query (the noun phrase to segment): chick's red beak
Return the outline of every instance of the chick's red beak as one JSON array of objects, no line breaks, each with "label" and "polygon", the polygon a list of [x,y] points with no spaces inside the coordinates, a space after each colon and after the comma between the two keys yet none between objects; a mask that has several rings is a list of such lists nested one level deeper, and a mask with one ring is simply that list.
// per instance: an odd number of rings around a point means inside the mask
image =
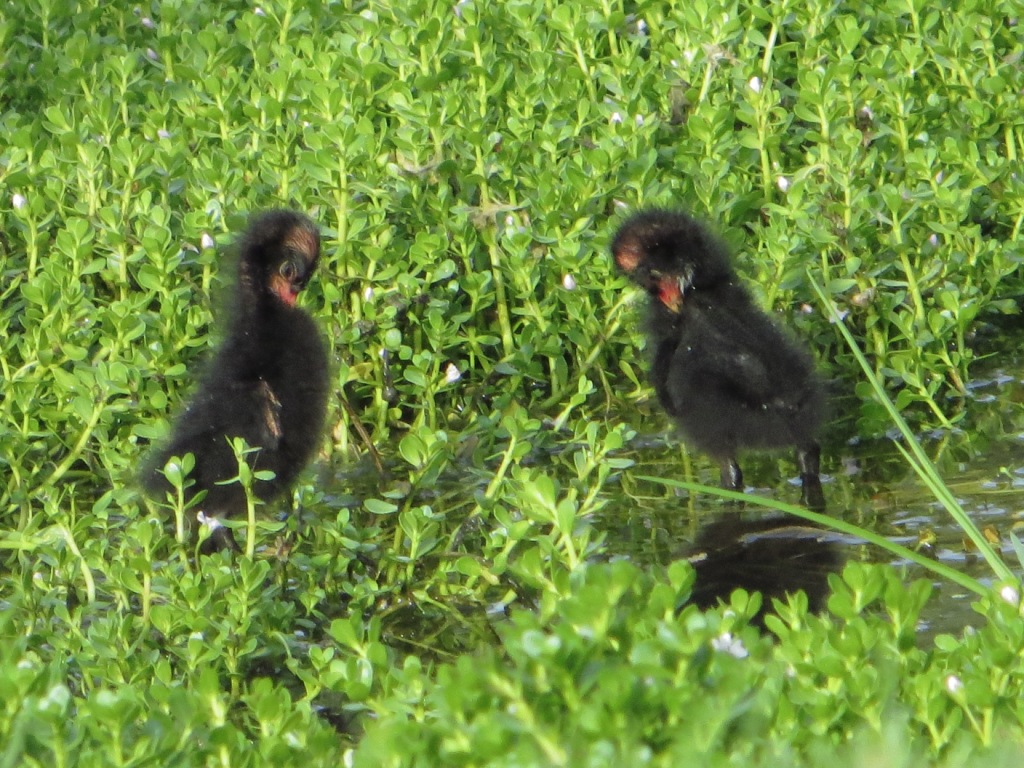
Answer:
[{"label": "chick's red beak", "polygon": [[274,275],[270,281],[270,287],[273,292],[286,306],[291,307],[295,306],[299,290],[296,286],[280,275]]},{"label": "chick's red beak", "polygon": [[668,309],[674,313],[680,313],[683,302],[683,295],[681,287],[677,279],[663,278],[658,282],[658,298]]}]

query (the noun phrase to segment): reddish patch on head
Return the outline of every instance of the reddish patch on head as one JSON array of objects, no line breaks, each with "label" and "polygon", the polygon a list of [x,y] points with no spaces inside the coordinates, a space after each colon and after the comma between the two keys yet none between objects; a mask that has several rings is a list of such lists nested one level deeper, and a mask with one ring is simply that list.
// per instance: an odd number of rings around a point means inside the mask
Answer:
[{"label": "reddish patch on head", "polygon": [[291,283],[282,276],[275,274],[270,280],[270,286],[271,290],[286,306],[293,307],[295,306],[299,290]]},{"label": "reddish patch on head", "polygon": [[658,298],[668,309],[674,313],[679,313],[683,304],[683,295],[681,287],[677,279],[667,278],[662,278],[658,283],[658,288],[657,292]]},{"label": "reddish patch on head", "polygon": [[639,265],[643,258],[643,254],[638,245],[634,242],[627,242],[618,246],[614,251],[614,257],[616,262],[621,269],[628,273],[632,273]]}]

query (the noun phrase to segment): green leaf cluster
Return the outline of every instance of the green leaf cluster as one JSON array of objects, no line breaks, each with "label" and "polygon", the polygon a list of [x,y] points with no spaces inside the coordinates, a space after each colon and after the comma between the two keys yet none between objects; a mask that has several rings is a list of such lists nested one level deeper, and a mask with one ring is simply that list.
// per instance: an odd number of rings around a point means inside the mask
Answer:
[{"label": "green leaf cluster", "polygon": [[[1018,309],[1024,199],[1020,8],[1009,0],[967,0],[952,14],[914,2],[655,3],[444,0],[152,2],[118,8],[95,0],[25,0],[5,5],[0,21],[0,679],[0,765],[366,764],[576,764],[765,761],[809,765],[837,746],[911,765],[1021,744],[1019,615],[1009,603],[983,603],[985,629],[920,650],[909,641],[925,588],[901,588],[890,573],[848,570],[825,619],[782,609],[773,646],[747,626],[757,598],[736,595],[725,614],[685,608],[689,570],[647,571],[610,559],[605,531],[594,525],[632,461],[627,447],[653,424],[637,296],[613,270],[606,244],[621,214],[644,204],[681,205],[710,220],[736,250],[738,269],[766,308],[784,313],[854,401],[862,436],[878,435],[890,423],[811,288],[814,279],[841,313],[887,391],[914,425],[956,421],[981,333]],[[253,507],[246,522],[247,555],[195,559],[185,542],[184,508],[161,518],[134,489],[139,464],[184,400],[213,344],[231,275],[230,244],[250,212],[280,205],[305,210],[323,226],[323,266],[302,300],[329,338],[335,396],[318,464],[300,483],[287,518]],[[172,484],[189,482],[185,456]],[[378,457],[389,480],[368,467]]]}]

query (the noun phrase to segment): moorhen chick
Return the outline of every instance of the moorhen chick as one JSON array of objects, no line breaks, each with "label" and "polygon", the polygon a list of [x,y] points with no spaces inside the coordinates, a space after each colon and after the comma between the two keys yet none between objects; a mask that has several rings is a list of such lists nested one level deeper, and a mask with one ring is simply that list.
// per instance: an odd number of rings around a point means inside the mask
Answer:
[{"label": "moorhen chick", "polygon": [[319,233],[313,222],[301,213],[275,209],[252,217],[239,243],[237,282],[233,289],[227,333],[208,366],[191,401],[175,422],[170,439],[154,453],[143,474],[143,484],[152,495],[162,499],[171,487],[162,471],[169,458],[191,452],[196,460],[186,500],[206,490],[199,507],[210,527],[214,547],[238,549],[228,528],[216,525],[216,518],[236,516],[247,510],[244,490],[238,482],[222,484],[238,475],[238,463],[227,440],[240,436],[257,451],[246,458],[254,471],[271,470],[275,474],[272,480],[254,480],[253,491],[260,500],[270,500],[288,488],[317,448],[323,425],[329,386],[327,356],[318,328],[310,316],[295,305],[298,293],[306,286],[318,262],[320,251]]},{"label": "moorhen chick", "polygon": [[722,487],[734,490],[743,489],[742,473],[735,459],[738,449],[769,449],[796,446],[802,486],[802,503],[813,509],[825,508],[819,477],[819,448],[816,437],[824,412],[823,390],[810,355],[761,311],[733,272],[725,246],[700,222],[681,212],[653,209],[636,213],[620,226],[610,246],[618,267],[650,295],[648,334],[653,355],[650,375],[661,404],[678,424],[686,442],[720,462]]}]

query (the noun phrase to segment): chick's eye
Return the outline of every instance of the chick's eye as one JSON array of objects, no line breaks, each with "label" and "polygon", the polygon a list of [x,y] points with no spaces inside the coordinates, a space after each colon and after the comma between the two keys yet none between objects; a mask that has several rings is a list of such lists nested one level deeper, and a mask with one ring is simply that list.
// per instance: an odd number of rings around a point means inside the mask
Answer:
[{"label": "chick's eye", "polygon": [[293,264],[289,261],[285,261],[280,265],[279,270],[280,275],[286,280],[290,281],[294,279],[296,275],[296,270]]}]

